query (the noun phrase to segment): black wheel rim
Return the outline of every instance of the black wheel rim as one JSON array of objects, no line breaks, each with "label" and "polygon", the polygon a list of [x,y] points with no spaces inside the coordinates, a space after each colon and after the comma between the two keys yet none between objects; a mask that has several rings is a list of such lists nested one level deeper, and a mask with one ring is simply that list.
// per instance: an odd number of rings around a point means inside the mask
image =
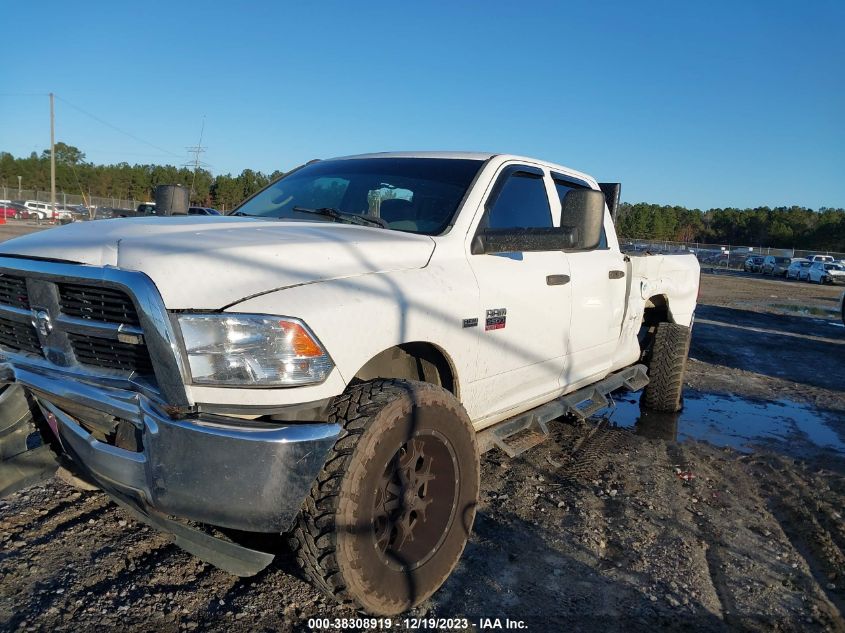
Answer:
[{"label": "black wheel rim", "polygon": [[414,435],[400,447],[386,465],[379,480],[375,496],[372,526],[375,549],[386,563],[394,569],[414,569],[426,563],[437,551],[448,533],[454,518],[459,492],[459,470],[454,452],[444,437],[434,431]]}]

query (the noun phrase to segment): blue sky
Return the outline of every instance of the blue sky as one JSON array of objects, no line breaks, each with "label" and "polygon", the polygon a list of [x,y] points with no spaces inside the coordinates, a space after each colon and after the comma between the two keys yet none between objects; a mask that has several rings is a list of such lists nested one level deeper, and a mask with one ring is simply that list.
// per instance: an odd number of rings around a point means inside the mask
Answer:
[{"label": "blue sky", "polygon": [[[57,139],[80,147],[93,162],[186,163],[186,146],[195,145],[205,115],[204,158],[214,173],[286,169],[313,158],[371,151],[411,149],[464,149],[518,153],[549,159],[590,173],[600,180],[621,180],[624,199],[700,207],[798,204],[812,207],[845,205],[845,1],[733,2],[330,2],[311,3],[190,2],[21,2],[6,6],[5,24],[16,25],[16,45],[6,42],[0,67],[0,149],[21,156],[49,145],[48,98],[27,94],[53,92],[66,101],[57,101]],[[71,108],[70,103],[143,140],[133,139]]]}]

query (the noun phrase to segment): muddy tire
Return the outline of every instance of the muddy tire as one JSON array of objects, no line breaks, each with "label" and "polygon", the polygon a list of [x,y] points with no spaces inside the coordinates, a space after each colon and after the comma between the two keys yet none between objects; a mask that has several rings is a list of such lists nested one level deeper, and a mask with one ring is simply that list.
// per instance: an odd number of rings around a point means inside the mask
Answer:
[{"label": "muddy tire", "polygon": [[684,376],[690,343],[690,328],[673,323],[661,322],[656,328],[648,366],[649,382],[643,393],[641,404],[644,408],[661,412],[676,412],[680,410]]},{"label": "muddy tire", "polygon": [[328,420],[342,425],[342,432],[304,503],[289,540],[301,569],[317,586],[334,599],[378,615],[397,615],[415,606],[435,592],[452,572],[464,549],[474,521],[480,480],[479,459],[475,434],[465,410],[450,392],[431,384],[400,380],[375,380],[354,386],[334,401]]}]

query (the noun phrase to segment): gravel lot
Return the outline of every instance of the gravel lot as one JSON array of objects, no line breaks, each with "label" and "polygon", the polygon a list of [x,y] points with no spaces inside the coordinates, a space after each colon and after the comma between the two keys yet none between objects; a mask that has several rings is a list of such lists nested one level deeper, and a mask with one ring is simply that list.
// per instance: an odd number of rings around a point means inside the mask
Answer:
[{"label": "gravel lot", "polygon": [[[513,461],[494,450],[482,457],[482,494],[474,535],[458,568],[440,592],[410,615],[467,619],[480,631],[480,618],[522,619],[531,631],[727,630],[845,631],[845,364],[845,328],[835,326],[833,310],[840,289],[725,273],[704,275],[688,374],[687,407],[680,416],[640,416],[634,399],[626,396],[608,416],[581,427],[561,421],[550,440]],[[6,630],[124,630],[305,631],[311,617],[352,617],[356,614],[330,603],[297,576],[284,552],[272,567],[250,580],[233,577],[183,553],[164,536],[135,522],[100,493],[84,493],[55,480],[21,491],[0,503],[0,627]]]}]

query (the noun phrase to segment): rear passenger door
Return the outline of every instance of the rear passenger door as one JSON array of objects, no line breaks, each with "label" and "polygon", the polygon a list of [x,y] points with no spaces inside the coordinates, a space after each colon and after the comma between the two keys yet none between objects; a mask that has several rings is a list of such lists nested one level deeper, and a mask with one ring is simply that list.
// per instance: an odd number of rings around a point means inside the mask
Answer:
[{"label": "rear passenger door", "polygon": [[557,390],[566,352],[566,333],[569,325],[570,303],[569,269],[563,250],[538,250],[537,244],[522,236],[519,229],[550,228],[554,226],[550,201],[551,182],[543,170],[528,165],[513,165],[503,168],[485,202],[483,215],[475,232],[476,236],[488,229],[513,237],[511,252],[488,253],[468,252],[468,258],[479,285],[480,304],[478,314],[479,344],[477,380],[468,387],[475,392],[468,400],[474,403],[471,416],[476,419],[500,413]]}]

